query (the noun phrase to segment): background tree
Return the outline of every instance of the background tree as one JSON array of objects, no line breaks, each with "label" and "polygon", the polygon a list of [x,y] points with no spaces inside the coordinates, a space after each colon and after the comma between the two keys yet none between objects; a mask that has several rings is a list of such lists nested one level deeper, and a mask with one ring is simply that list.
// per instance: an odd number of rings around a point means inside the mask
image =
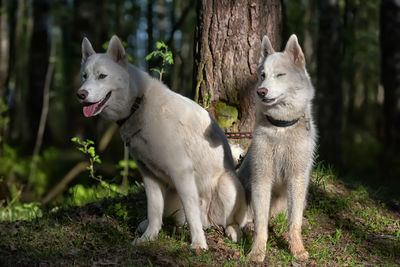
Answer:
[{"label": "background tree", "polygon": [[255,116],[255,110],[253,89],[257,79],[257,68],[260,55],[261,40],[264,35],[268,35],[274,47],[279,51],[280,37],[279,31],[281,16],[281,2],[277,0],[250,0],[246,1],[214,0],[200,0],[197,7],[198,19],[196,28],[194,86],[194,97],[203,107],[207,108],[211,115],[215,117],[222,128],[229,131],[252,132]]},{"label": "background tree", "polygon": [[[39,124],[43,102],[43,94],[46,74],[49,60],[50,48],[49,24],[48,22],[50,14],[50,0],[33,0],[33,24],[31,42],[29,53],[30,58],[29,63],[29,89],[27,93],[27,109],[28,107],[27,118],[30,124],[28,127],[33,130],[32,134],[36,134]],[[33,151],[34,139],[30,139],[29,145]]]},{"label": "background tree", "polygon": [[1,0],[0,5],[1,14],[0,19],[0,41],[1,39],[0,46],[0,98],[3,98],[5,94],[5,86],[7,82],[8,77],[9,59],[9,47],[10,43],[9,36],[8,10],[7,0]]},{"label": "background tree", "polygon": [[398,165],[399,158],[398,149],[400,146],[400,2],[395,0],[383,0],[381,4],[380,20],[380,28],[381,32],[380,36],[381,54],[382,81],[384,88],[384,114],[385,122],[384,141],[386,150],[385,151],[386,155],[385,160],[389,160],[390,165]]},{"label": "background tree", "polygon": [[[33,199],[41,200],[47,190],[57,185],[82,160],[69,140],[74,136],[92,139],[99,147],[103,161],[99,171],[106,177],[121,181],[116,164],[123,158],[123,146],[118,135],[108,131],[112,124],[100,118],[83,119],[81,105],[75,100],[75,93],[80,84],[80,43],[85,35],[91,40],[96,51],[102,52],[112,34],[116,34],[121,38],[133,63],[146,70],[161,65],[157,60],[145,62],[145,56],[154,49],[156,41],[164,41],[174,53],[174,65],[166,68],[163,80],[172,90],[195,99],[212,114],[226,131],[249,131],[253,130],[254,110],[253,90],[255,84],[261,38],[265,34],[270,37],[276,50],[280,50],[281,39],[284,43],[292,33],[296,33],[306,56],[307,67],[316,89],[315,113],[319,126],[319,158],[332,165],[345,177],[352,177],[375,188],[384,181],[391,188],[398,188],[398,179],[389,178],[400,174],[400,160],[396,148],[399,142],[398,76],[398,0],[340,0],[335,1],[273,0],[220,1],[214,0],[86,0],[0,0],[0,166],[0,187],[27,188],[27,167],[32,159],[32,149],[37,133],[40,114],[43,103],[42,96],[50,49],[45,38],[55,40],[54,73],[49,90],[48,117],[32,190],[37,193],[23,192],[21,196],[29,194]],[[90,186],[92,182],[84,174],[76,176],[61,186],[59,192],[66,194],[65,184],[76,183]],[[392,176],[382,173],[382,160],[387,170]],[[102,137],[107,131],[107,139]]]},{"label": "background tree", "polygon": [[319,7],[319,22],[317,62],[318,62],[316,90],[317,123],[319,134],[319,153],[321,157],[329,162],[339,164],[341,161],[341,145],[342,127],[343,97],[341,81],[341,61],[342,57],[341,42],[341,29],[339,11],[339,1],[336,0],[332,1],[318,1]]}]

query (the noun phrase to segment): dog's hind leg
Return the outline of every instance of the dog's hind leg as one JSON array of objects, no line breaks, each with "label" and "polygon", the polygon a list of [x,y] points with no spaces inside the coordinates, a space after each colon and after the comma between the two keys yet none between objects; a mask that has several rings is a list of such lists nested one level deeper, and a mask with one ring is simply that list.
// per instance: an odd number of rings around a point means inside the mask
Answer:
[{"label": "dog's hind leg", "polygon": [[[164,206],[165,184],[158,180],[154,177],[148,173],[143,177],[147,199],[147,216],[148,224],[145,231],[140,238],[136,238],[131,244],[136,245],[148,241],[154,241],[158,236],[162,223],[162,217]],[[143,222],[140,224],[143,229]]]},{"label": "dog's hind leg", "polygon": [[247,207],[244,190],[238,179],[236,178],[236,174],[232,172],[226,172],[220,177],[217,188],[217,193],[216,195],[218,199],[212,200],[209,214],[210,218],[208,219],[216,224],[225,226],[225,233],[233,242],[237,242],[241,236],[240,226],[245,225]]}]

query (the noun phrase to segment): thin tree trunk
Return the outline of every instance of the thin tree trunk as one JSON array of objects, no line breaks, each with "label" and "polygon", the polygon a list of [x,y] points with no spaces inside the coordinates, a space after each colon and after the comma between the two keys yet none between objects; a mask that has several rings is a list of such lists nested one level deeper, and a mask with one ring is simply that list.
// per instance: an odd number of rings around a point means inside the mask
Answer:
[{"label": "thin tree trunk", "polygon": [[317,115],[317,119],[320,141],[319,153],[322,159],[335,164],[340,164],[341,160],[341,144],[342,128],[343,106],[343,96],[341,84],[341,62],[342,58],[341,39],[341,32],[338,0],[331,1],[318,1],[319,7],[319,25],[318,58],[317,81],[316,95]]},{"label": "thin tree trunk", "polygon": [[317,37],[315,33],[317,32],[316,28],[317,28],[314,18],[316,14],[316,4],[315,0],[308,0],[306,4],[304,19],[304,37],[303,42],[304,52],[307,64],[307,69],[311,76],[311,77],[315,77],[316,67],[316,43]]},{"label": "thin tree trunk", "polygon": [[400,5],[399,1],[393,0],[382,0],[380,8],[380,33],[381,55],[381,77],[384,90],[384,127],[383,140],[384,146],[381,165],[383,173],[382,178],[387,181],[394,180],[398,180],[399,172],[398,163],[400,159],[399,153],[400,143],[400,45]]},{"label": "thin tree trunk", "polygon": [[148,37],[147,44],[147,54],[151,53],[153,50],[153,27],[153,0],[148,0],[147,7],[147,11],[146,15],[147,21],[147,33]]},{"label": "thin tree trunk", "polygon": [[384,87],[384,106],[385,128],[385,142],[388,148],[392,149],[394,145],[398,147],[400,139],[400,44],[400,5],[399,1],[393,0],[383,0],[381,4],[381,37],[382,78],[382,82]]},{"label": "thin tree trunk", "polygon": [[129,150],[126,145],[125,147],[124,145],[124,159],[125,165],[123,171],[123,177],[122,182],[120,187],[122,188],[126,188],[127,185],[129,185],[128,177],[129,173]]},{"label": "thin tree trunk", "polygon": [[29,85],[29,80],[27,77],[27,68],[29,61],[29,49],[33,25],[31,1],[19,0],[17,6],[17,17],[16,22],[14,47],[12,56],[15,60],[14,70],[10,82],[14,85],[10,93],[11,94],[10,98],[14,100],[10,109],[10,114],[12,114],[11,123],[11,138],[14,140],[18,140],[22,147],[26,146],[28,141],[32,140],[32,136],[27,122],[27,97]]},{"label": "thin tree trunk", "polygon": [[33,179],[34,179],[37,167],[38,157],[42,146],[45,127],[46,126],[47,118],[49,107],[50,93],[50,89],[55,67],[56,45],[55,37],[53,36],[51,43],[51,47],[48,67],[44,83],[43,94],[42,108],[37,135],[32,158],[30,169],[28,188],[33,184]]},{"label": "thin tree trunk", "polygon": [[[29,67],[29,89],[27,93],[27,106],[28,110],[26,123],[30,124],[28,129],[32,132],[37,131],[39,125],[39,121],[41,117],[42,105],[46,76],[48,72],[50,45],[49,27],[48,22],[49,24],[50,0],[33,0],[33,29],[31,43],[29,51],[30,61],[27,67]],[[33,147],[36,139],[32,138],[29,142],[31,148]]]},{"label": "thin tree trunk", "polygon": [[[198,20],[196,29],[195,50],[195,69],[194,90],[195,100],[208,110],[211,115],[216,118],[223,130],[245,132],[252,131],[255,119],[254,88],[257,78],[256,70],[259,62],[261,42],[263,36],[267,34],[275,48],[279,51],[279,29],[281,17],[281,2],[277,0],[251,0],[241,1],[219,0],[198,0]],[[249,143],[242,139],[241,145],[246,147]]]}]

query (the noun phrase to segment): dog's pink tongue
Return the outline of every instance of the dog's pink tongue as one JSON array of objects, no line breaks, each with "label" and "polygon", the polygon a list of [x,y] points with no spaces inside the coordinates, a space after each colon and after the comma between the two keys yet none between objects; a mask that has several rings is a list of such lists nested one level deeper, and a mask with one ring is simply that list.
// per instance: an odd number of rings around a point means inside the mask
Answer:
[{"label": "dog's pink tongue", "polygon": [[101,102],[97,103],[87,106],[84,106],[83,109],[83,113],[85,117],[89,117],[93,116],[93,115],[95,112],[97,107],[100,103]]}]

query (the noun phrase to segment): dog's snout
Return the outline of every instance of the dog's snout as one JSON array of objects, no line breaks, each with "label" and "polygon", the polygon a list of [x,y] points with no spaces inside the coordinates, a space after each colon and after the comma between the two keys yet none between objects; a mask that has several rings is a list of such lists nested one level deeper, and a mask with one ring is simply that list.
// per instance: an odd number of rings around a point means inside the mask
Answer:
[{"label": "dog's snout", "polygon": [[77,92],[77,96],[80,100],[84,100],[86,99],[88,95],[88,91],[84,89],[82,89]]},{"label": "dog's snout", "polygon": [[257,91],[258,96],[263,98],[264,96],[265,98],[265,94],[266,96],[268,92],[267,88],[259,88]]}]

